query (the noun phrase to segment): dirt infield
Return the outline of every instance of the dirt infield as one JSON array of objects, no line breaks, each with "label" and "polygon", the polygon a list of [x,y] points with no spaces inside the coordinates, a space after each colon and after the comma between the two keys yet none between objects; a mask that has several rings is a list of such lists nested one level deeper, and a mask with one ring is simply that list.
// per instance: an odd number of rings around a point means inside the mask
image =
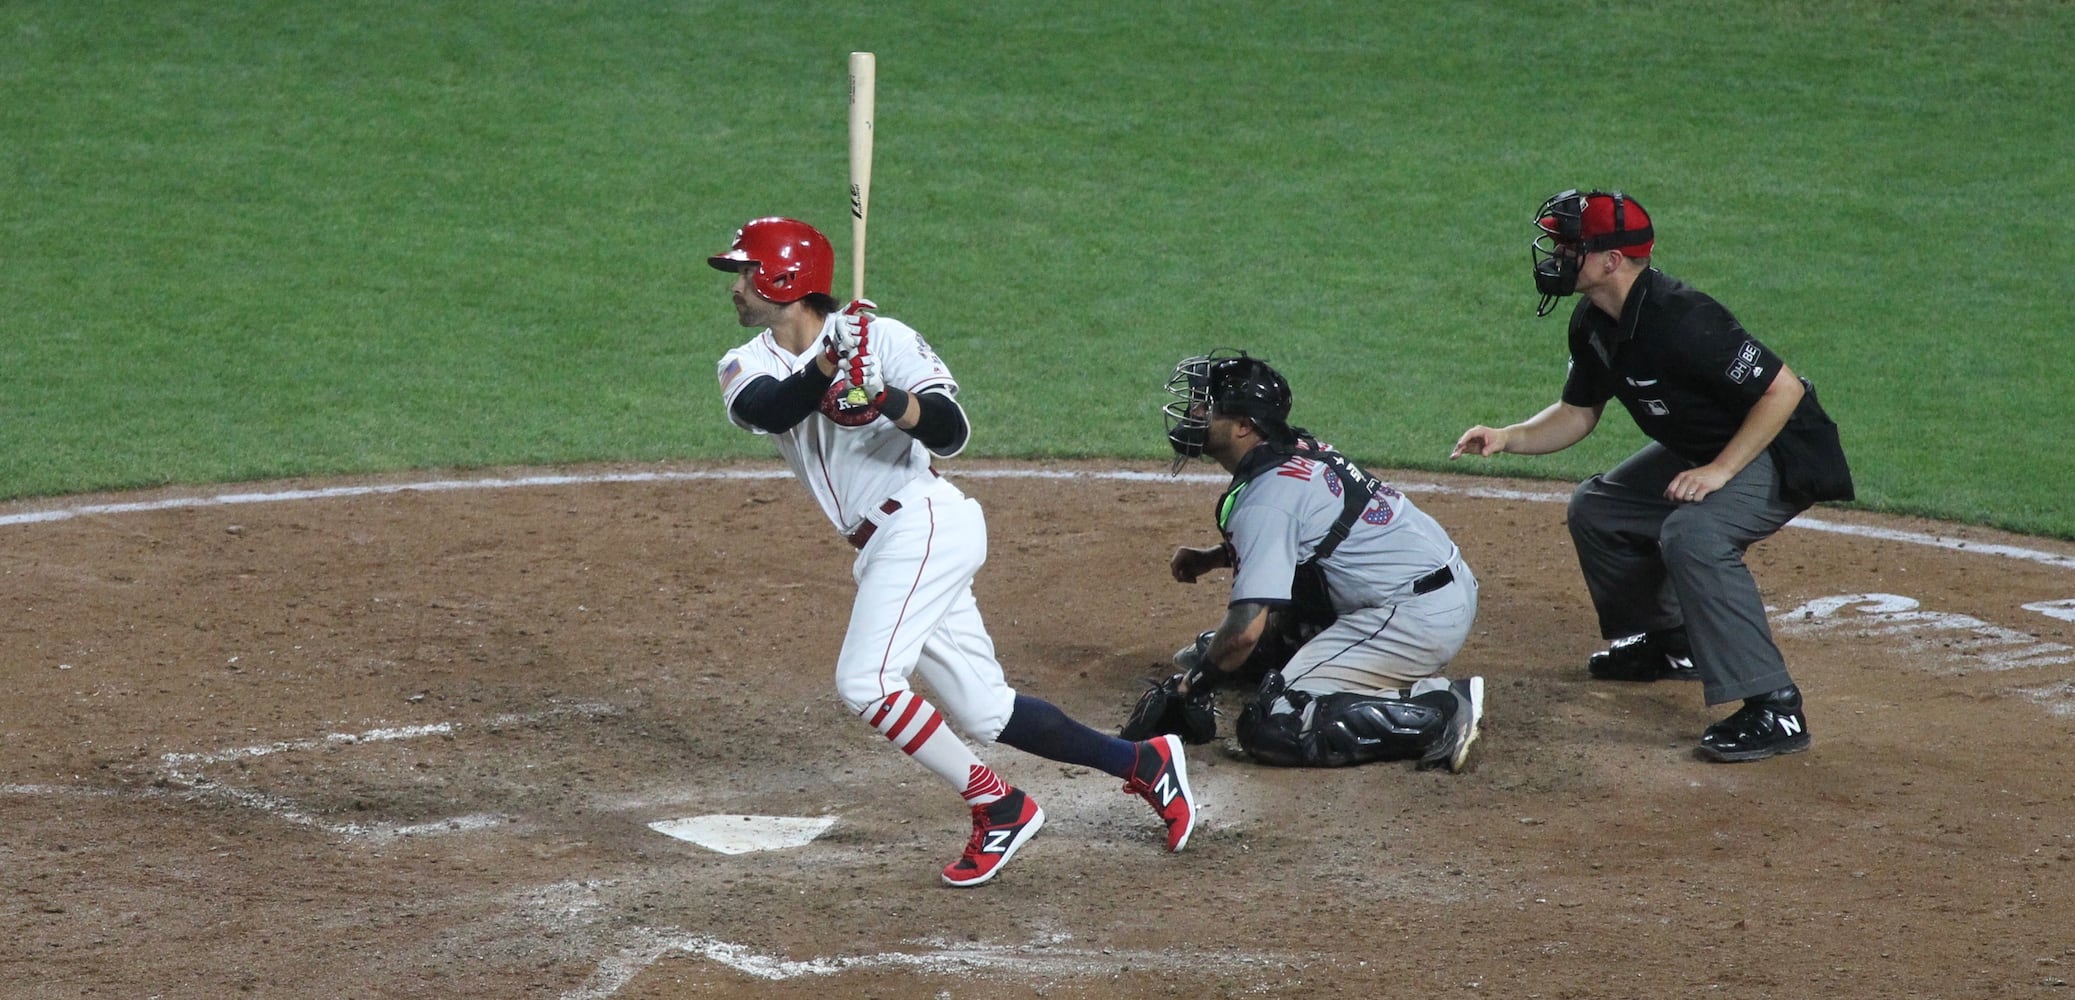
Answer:
[{"label": "dirt infield", "polygon": [[[1164,854],[1151,813],[1107,777],[993,747],[982,756],[1045,803],[1051,822],[993,885],[952,891],[936,881],[969,830],[957,799],[836,703],[829,674],[848,610],[850,553],[790,480],[751,467],[477,473],[424,488],[393,479],[0,504],[0,994],[9,997],[917,997],[2075,997],[2075,546],[1822,509],[1751,553],[1783,646],[1808,698],[1813,752],[1740,767],[1702,764],[1689,749],[1714,717],[1695,685],[1590,683],[1581,663],[1599,644],[1562,525],[1561,485],[1407,475],[1396,480],[1453,532],[1484,584],[1478,628],[1452,673],[1486,676],[1490,706],[1474,767],[1459,776],[1385,765],[1321,773],[1265,770],[1208,745],[1190,752],[1204,819],[1184,854]],[[1225,577],[1191,588],[1166,579],[1172,546],[1205,541],[1216,484],[1104,475],[1111,467],[948,464],[947,474],[986,504],[993,540],[976,590],[1013,683],[1112,729],[1169,652],[1221,613]],[[649,823],[710,813],[835,818],[826,833],[802,847],[726,855],[653,832]]]}]

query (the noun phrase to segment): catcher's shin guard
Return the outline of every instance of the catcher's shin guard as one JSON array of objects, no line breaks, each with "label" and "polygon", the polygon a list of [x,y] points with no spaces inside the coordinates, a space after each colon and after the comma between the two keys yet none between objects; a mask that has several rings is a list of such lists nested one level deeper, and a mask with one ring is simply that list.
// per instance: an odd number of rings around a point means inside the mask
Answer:
[{"label": "catcher's shin guard", "polygon": [[[1412,701],[1343,692],[1314,697],[1301,691],[1282,695],[1280,691],[1250,704],[1236,724],[1240,746],[1261,763],[1277,766],[1308,767],[1341,767],[1373,762],[1424,758],[1431,747],[1445,735],[1454,700],[1448,692],[1449,708],[1439,699],[1424,696]],[[1290,707],[1274,705],[1278,699]]]}]

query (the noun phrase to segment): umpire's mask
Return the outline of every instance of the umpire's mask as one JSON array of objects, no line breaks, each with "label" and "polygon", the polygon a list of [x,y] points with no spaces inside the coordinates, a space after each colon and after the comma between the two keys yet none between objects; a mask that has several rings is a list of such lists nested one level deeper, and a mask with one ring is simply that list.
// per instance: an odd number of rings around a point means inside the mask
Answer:
[{"label": "umpire's mask", "polygon": [[1620,191],[1581,193],[1573,188],[1547,198],[1536,214],[1537,234],[1530,247],[1536,291],[1541,295],[1535,315],[1544,316],[1553,310],[1556,300],[1576,292],[1582,255],[1616,248],[1629,258],[1648,259],[1655,237],[1647,210]]}]

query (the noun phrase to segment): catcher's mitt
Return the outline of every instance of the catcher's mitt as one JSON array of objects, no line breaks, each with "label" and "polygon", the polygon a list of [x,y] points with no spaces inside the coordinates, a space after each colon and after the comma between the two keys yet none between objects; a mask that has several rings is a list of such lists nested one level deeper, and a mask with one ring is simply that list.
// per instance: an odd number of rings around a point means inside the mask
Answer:
[{"label": "catcher's mitt", "polygon": [[1131,715],[1119,732],[1119,737],[1137,742],[1170,733],[1180,736],[1185,743],[1199,744],[1210,742],[1216,735],[1215,693],[1212,684],[1197,684],[1187,696],[1177,691],[1183,675],[1178,673],[1161,682],[1149,682],[1150,688],[1140,696]]}]

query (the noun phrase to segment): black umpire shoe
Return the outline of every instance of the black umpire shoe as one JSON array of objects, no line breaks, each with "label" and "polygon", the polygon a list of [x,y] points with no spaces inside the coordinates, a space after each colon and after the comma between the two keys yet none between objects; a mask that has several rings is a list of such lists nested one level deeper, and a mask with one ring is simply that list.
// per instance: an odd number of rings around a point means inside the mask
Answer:
[{"label": "black umpire shoe", "polygon": [[1690,655],[1683,628],[1664,632],[1651,632],[1615,640],[1607,650],[1592,655],[1587,662],[1590,677],[1601,680],[1644,682],[1663,680],[1699,680],[1699,675]]},{"label": "black umpire shoe", "polygon": [[1789,686],[1760,696],[1746,699],[1742,708],[1727,718],[1708,727],[1702,737],[1697,752],[1704,758],[1718,762],[1745,762],[1808,750],[1811,743],[1798,687]]}]

